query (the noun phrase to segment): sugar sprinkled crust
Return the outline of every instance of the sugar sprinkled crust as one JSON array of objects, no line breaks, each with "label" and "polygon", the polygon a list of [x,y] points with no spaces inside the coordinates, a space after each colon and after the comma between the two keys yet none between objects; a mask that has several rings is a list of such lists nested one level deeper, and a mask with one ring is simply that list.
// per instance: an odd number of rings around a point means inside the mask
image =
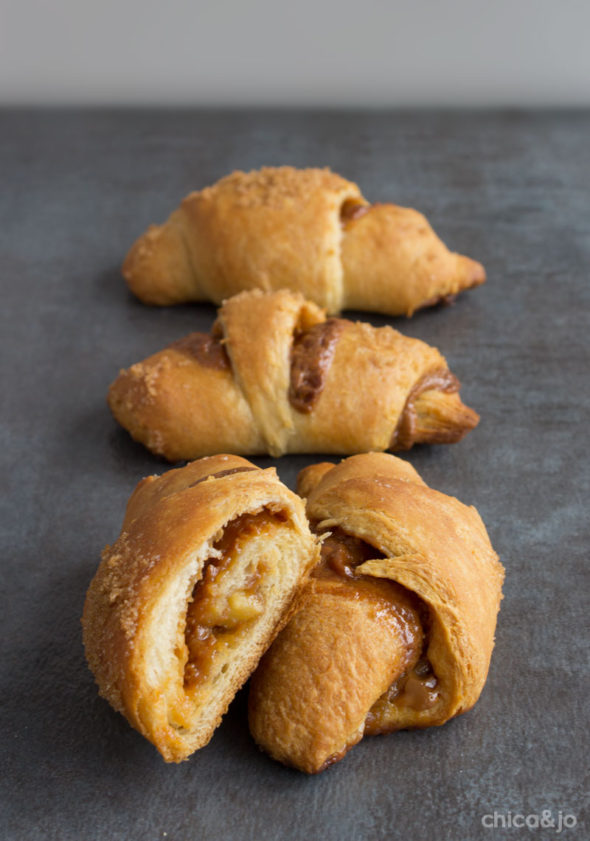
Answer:
[{"label": "sugar sprinkled crust", "polygon": [[327,324],[325,312],[300,294],[284,290],[267,293],[251,289],[223,302],[217,323],[228,365],[216,369],[176,343],[120,374],[109,390],[109,404],[116,419],[139,441],[172,461],[230,450],[245,455],[268,453],[275,456],[290,452],[352,453],[372,450],[407,449],[415,443],[451,443],[459,440],[478,423],[478,414],[463,404],[458,393],[459,386],[439,351],[388,326],[376,328],[369,324],[341,319],[322,376],[321,388],[308,412],[302,412],[291,401],[294,345],[299,334]]},{"label": "sugar sprinkled crust", "polygon": [[249,172],[236,171],[209,187],[189,194],[163,225],[151,225],[131,248],[123,264],[123,273],[132,291],[146,303],[164,305],[187,301],[210,300],[218,303],[242,290],[257,288],[267,291],[288,288],[300,292],[332,314],[347,308],[410,315],[420,307],[433,305],[485,280],[485,271],[477,261],[449,251],[420,212],[392,204],[368,204],[357,185],[326,169],[301,169],[285,166]]},{"label": "sugar sprinkled crust", "polygon": [[262,206],[274,209],[281,209],[288,203],[309,201],[311,196],[319,192],[331,192],[336,193],[353,190],[360,194],[357,186],[337,175],[328,168],[318,169],[299,169],[289,166],[285,166],[277,168],[268,167],[248,172],[236,171],[224,177],[213,186],[206,188],[199,194],[208,199],[214,199],[219,192],[227,191],[235,194],[235,202],[242,207]]}]

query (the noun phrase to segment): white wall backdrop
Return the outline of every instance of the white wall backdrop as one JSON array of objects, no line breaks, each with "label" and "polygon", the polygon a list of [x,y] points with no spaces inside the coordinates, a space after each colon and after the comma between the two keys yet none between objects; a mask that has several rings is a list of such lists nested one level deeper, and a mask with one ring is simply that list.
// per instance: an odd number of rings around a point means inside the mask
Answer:
[{"label": "white wall backdrop", "polygon": [[383,0],[219,0],[207,3],[189,0],[0,0],[0,104],[254,104],[389,105],[590,104],[590,0]]}]

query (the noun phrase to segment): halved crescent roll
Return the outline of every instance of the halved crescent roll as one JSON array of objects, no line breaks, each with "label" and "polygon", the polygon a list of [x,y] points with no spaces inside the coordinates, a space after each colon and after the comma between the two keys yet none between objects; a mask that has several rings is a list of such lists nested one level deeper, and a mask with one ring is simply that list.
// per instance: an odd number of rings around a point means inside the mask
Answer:
[{"label": "halved crescent roll", "polygon": [[102,694],[135,728],[155,745],[166,761],[181,761],[208,742],[239,687],[247,680],[260,658],[288,618],[301,583],[318,559],[319,550],[308,526],[302,501],[279,481],[273,468],[261,470],[240,457],[219,455],[140,481],[129,501],[121,533],[115,544],[105,548],[100,566],[88,590],[82,622],[86,657]]},{"label": "halved crescent roll", "polygon": [[299,491],[308,497],[306,510],[314,531],[323,536],[322,559],[305,586],[299,609],[262,660],[251,682],[249,705],[250,728],[256,742],[274,758],[309,773],[317,773],[338,760],[365,735],[438,725],[473,707],[481,692],[488,672],[504,573],[476,509],[429,488],[410,465],[391,455],[374,453],[354,456],[335,466],[325,463],[306,468],[299,476]]},{"label": "halved crescent roll", "polygon": [[424,216],[417,211],[392,204],[368,204],[357,185],[326,169],[297,169],[285,166],[244,173],[236,171],[206,189],[189,194],[163,225],[151,225],[130,249],[122,269],[131,290],[146,303],[164,305],[187,301],[210,300],[217,303],[241,291],[256,288],[268,291],[288,288],[300,292],[332,314],[348,308],[407,315],[484,282],[486,273],[480,263],[449,250],[435,233]]},{"label": "halved crescent roll", "polygon": [[314,304],[287,289],[267,294],[255,289],[225,300],[211,334],[193,333],[121,373],[109,389],[108,403],[116,419],[137,439],[154,452],[174,461],[227,451],[248,455],[267,453],[277,456],[290,452],[352,453],[373,450],[408,449],[415,443],[456,443],[479,422],[479,415],[461,402],[458,383],[440,352],[422,341],[406,337],[389,327],[376,328],[369,324],[328,317]]}]

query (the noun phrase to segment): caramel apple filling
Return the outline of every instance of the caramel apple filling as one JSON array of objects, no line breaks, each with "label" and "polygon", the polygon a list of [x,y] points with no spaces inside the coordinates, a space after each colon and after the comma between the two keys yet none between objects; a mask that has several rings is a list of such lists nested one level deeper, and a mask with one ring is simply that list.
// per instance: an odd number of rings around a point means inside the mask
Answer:
[{"label": "caramel apple filling", "polygon": [[306,414],[311,412],[324,387],[328,372],[330,368],[338,340],[347,322],[345,319],[329,318],[325,321],[314,325],[302,331],[296,331],[294,338],[291,354],[289,400],[295,410]]},{"label": "caramel apple filling", "polygon": [[318,565],[312,572],[312,577],[323,578],[337,576],[351,579],[355,578],[355,584],[359,583],[364,579],[359,576],[355,576],[355,568],[369,559],[383,558],[383,554],[364,541],[348,534],[339,528],[335,528],[323,542],[321,549],[321,559]]},{"label": "caramel apple filling", "polygon": [[394,582],[355,574],[355,569],[367,560],[381,558],[385,556],[369,544],[336,527],[322,545],[321,561],[311,575],[317,578],[343,577],[361,598],[365,588],[379,584],[388,603],[388,610],[404,627],[405,656],[399,660],[401,664],[389,687],[368,712],[365,724],[365,734],[370,735],[393,729],[388,713],[393,705],[400,710],[422,712],[435,706],[440,696],[437,678],[426,655],[428,644],[428,618],[426,606],[413,594]]},{"label": "caramel apple filling", "polygon": [[343,228],[344,228],[350,223],[366,214],[371,209],[372,205],[357,199],[346,199],[343,203],[340,210],[340,222]]},{"label": "caramel apple filling", "polygon": [[223,343],[223,331],[220,323],[216,321],[210,333],[193,333],[173,343],[170,347],[196,359],[202,366],[221,370],[230,370],[231,366],[227,352]]},{"label": "caramel apple filling", "polygon": [[283,513],[264,510],[254,514],[246,513],[227,524],[221,538],[215,543],[213,556],[206,562],[201,579],[196,583],[187,609],[184,639],[188,655],[184,670],[184,686],[187,691],[193,690],[210,675],[217,659],[241,638],[246,630],[264,611],[264,601],[261,584],[267,569],[263,557],[255,564],[251,563],[243,570],[239,570],[241,549],[246,543],[261,536],[278,523],[285,523],[288,517]]},{"label": "caramel apple filling", "polygon": [[385,693],[377,701],[368,713],[365,723],[365,735],[375,735],[393,730],[390,721],[392,706],[400,710],[412,710],[418,713],[432,709],[438,703],[440,696],[437,679],[427,658],[422,656],[411,671],[401,676],[398,680],[394,681]]}]

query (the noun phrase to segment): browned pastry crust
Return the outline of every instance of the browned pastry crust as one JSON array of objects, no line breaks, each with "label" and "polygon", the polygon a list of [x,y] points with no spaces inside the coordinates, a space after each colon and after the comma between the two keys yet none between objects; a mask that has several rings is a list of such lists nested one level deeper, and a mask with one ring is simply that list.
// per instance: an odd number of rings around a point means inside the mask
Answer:
[{"label": "browned pastry crust", "polygon": [[[339,759],[364,735],[441,724],[472,707],[481,693],[488,672],[504,573],[476,509],[429,488],[410,465],[388,454],[372,453],[350,457],[338,465],[317,464],[301,472],[298,490],[308,496],[307,513],[315,531],[326,536],[321,563],[305,586],[299,609],[262,660],[250,684],[250,729],[257,743],[274,758],[312,774]],[[374,588],[369,599],[366,588]]]},{"label": "browned pastry crust", "polygon": [[478,423],[478,415],[462,403],[458,393],[459,385],[439,351],[418,340],[405,337],[390,327],[375,328],[368,324],[340,319],[326,319],[324,312],[298,294],[283,290],[272,294],[254,290],[240,294],[224,302],[212,334],[193,334],[122,372],[110,388],[108,402],[117,421],[152,451],[174,461],[228,450],[242,454],[302,452],[349,453],[374,450],[407,449],[415,443],[449,443],[459,440]]},{"label": "browned pastry crust", "polygon": [[291,613],[300,584],[318,558],[317,544],[308,526],[302,501],[279,481],[274,469],[261,470],[240,457],[219,455],[140,481],[129,501],[121,533],[115,544],[104,549],[102,561],[88,591],[82,620],[86,655],[102,695],[170,761],[181,761],[208,742],[238,688],[242,685]]},{"label": "browned pastry crust", "polygon": [[420,212],[390,204],[368,205],[355,184],[325,169],[297,169],[286,166],[245,173],[236,171],[206,189],[189,194],[163,225],[151,225],[128,252],[122,271],[132,291],[146,303],[162,305],[188,301],[210,300],[218,303],[242,290],[257,288],[267,291],[283,288],[295,289],[333,314],[347,308],[382,312],[394,315],[410,315],[417,309],[454,296],[459,292],[485,282],[484,267],[469,258],[450,252]]}]

